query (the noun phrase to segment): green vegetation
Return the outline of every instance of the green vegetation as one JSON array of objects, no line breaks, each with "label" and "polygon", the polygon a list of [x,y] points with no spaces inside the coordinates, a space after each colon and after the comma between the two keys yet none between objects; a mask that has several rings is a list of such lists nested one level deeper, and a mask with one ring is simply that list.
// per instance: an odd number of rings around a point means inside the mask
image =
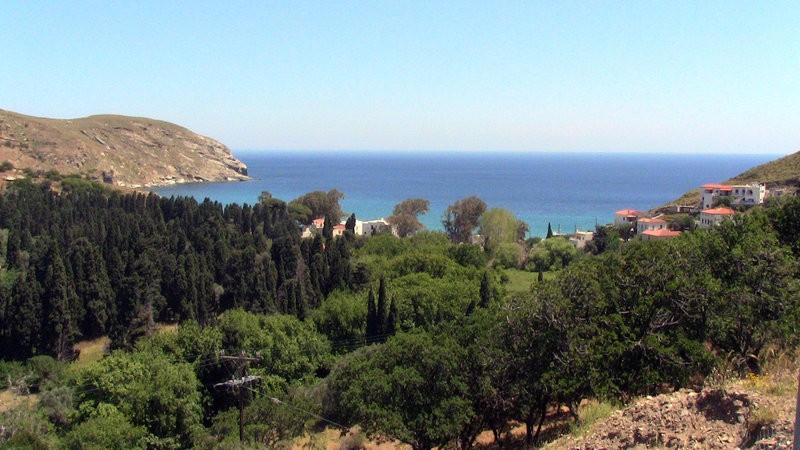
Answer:
[{"label": "green vegetation", "polygon": [[487,207],[486,203],[474,195],[457,201],[452,205],[448,206],[443,215],[442,221],[445,231],[449,236],[452,242],[457,243],[469,242],[469,238],[474,230],[479,226],[479,221],[482,214],[486,211]]},{"label": "green vegetation", "polygon": [[392,215],[387,220],[396,230],[398,236],[406,237],[415,233],[425,228],[418,219],[419,215],[424,215],[429,209],[429,201],[422,199],[407,199],[395,206]]},{"label": "green vegetation", "polygon": [[[300,240],[298,219],[284,202],[265,195],[257,205],[232,205],[85,189],[63,189],[61,193],[28,181],[14,184],[0,200],[0,241],[5,259],[0,294],[0,369],[16,392],[35,393],[37,400],[0,410],[1,446],[96,446],[114,448],[236,447],[241,400],[245,446],[282,447],[315,425],[360,426],[368,438],[396,439],[418,449],[451,446],[470,448],[487,429],[501,438],[515,421],[525,426],[528,446],[537,440],[548,409],[595,399],[577,412],[579,431],[610,412],[615,404],[668,387],[678,388],[712,374],[750,374],[754,383],[781,367],[766,358],[797,348],[800,323],[800,198],[789,197],[739,215],[715,228],[691,231],[668,241],[620,240],[625,231],[602,226],[584,255],[561,237],[520,242],[519,223],[510,212],[482,207],[478,198],[456,202],[445,216],[461,225],[446,232],[419,231],[401,239],[388,235],[332,238],[330,213],[323,234]],[[310,210],[341,198],[333,191],[294,203]],[[237,395],[221,384],[246,373],[258,377]],[[488,248],[458,242],[478,226],[486,233]],[[793,386],[771,376],[763,388],[782,392]],[[483,210],[472,226],[465,212]],[[157,332],[156,322],[171,323],[170,332]],[[241,354],[249,356],[247,364],[230,360]],[[79,339],[98,339],[77,348],[73,346]],[[767,411],[757,417],[768,427]]]}]

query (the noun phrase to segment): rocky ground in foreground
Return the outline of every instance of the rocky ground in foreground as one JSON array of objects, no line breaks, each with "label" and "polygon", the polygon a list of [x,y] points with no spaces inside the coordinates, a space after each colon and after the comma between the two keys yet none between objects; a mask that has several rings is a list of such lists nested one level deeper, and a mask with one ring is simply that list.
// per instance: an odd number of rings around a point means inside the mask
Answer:
[{"label": "rocky ground in foreground", "polygon": [[714,389],[706,388],[699,392],[685,389],[674,393],[644,398],[599,423],[584,437],[565,437],[551,444],[550,448],[601,449],[634,448],[694,448],[717,449],[755,448],[760,449],[791,448],[793,439],[795,398],[783,389],[762,388],[752,383],[742,382],[724,389]]}]

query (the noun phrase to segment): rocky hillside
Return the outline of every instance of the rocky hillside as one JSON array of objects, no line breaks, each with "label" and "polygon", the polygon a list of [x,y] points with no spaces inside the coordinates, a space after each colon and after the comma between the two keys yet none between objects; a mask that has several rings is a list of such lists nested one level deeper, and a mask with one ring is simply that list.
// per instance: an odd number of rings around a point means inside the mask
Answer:
[{"label": "rocky hillside", "polygon": [[64,120],[31,117],[0,109],[0,162],[8,161],[16,168],[30,168],[34,170],[55,170],[64,174],[83,174],[104,182],[123,187],[151,187],[190,182],[247,180],[247,167],[233,156],[230,150],[223,144],[171,123],[151,119],[111,115],[101,115],[78,119]]}]

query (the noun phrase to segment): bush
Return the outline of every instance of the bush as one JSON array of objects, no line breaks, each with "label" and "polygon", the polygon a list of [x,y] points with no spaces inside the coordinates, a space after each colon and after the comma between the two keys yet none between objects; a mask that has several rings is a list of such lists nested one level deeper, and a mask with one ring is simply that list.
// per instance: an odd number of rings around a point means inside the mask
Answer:
[{"label": "bush", "polygon": [[65,368],[64,364],[49,356],[43,355],[31,357],[27,362],[27,368],[30,373],[31,377],[29,381],[29,386],[34,392],[46,390],[49,386],[57,386],[64,376]]},{"label": "bush", "polygon": [[448,249],[448,253],[451,258],[461,265],[467,267],[473,266],[471,267],[481,268],[485,267],[488,261],[488,256],[479,246],[470,244],[460,244],[462,245],[453,246]]},{"label": "bush", "polygon": [[12,163],[8,161],[2,161],[4,162],[0,163],[0,172],[3,172],[8,171],[14,169],[14,167]]},{"label": "bush", "polygon": [[500,243],[496,248],[494,261],[496,265],[502,266],[506,268],[520,268],[524,262],[525,256],[523,247],[516,243]]},{"label": "bush", "polygon": [[8,361],[0,360],[0,383],[7,384],[11,384],[18,379],[23,376],[25,371],[23,363],[16,361]]}]

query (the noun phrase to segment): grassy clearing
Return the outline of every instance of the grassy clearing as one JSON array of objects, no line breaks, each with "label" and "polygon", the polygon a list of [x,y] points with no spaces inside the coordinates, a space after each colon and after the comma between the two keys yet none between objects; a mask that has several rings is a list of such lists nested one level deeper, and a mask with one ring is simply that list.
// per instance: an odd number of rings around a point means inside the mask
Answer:
[{"label": "grassy clearing", "polygon": [[18,395],[9,389],[0,391],[0,413],[10,410],[24,405],[32,409],[38,402],[39,394],[22,395]]},{"label": "grassy clearing", "polygon": [[[511,294],[530,291],[531,285],[538,282],[538,273],[515,269],[505,269],[504,273],[508,276],[508,281],[505,285],[507,292]],[[551,280],[554,276],[554,272],[544,272],[543,275],[544,280]]]},{"label": "grassy clearing", "polygon": [[74,363],[75,366],[82,367],[92,363],[92,362],[99,361],[104,355],[110,341],[110,338],[104,336],[93,340],[83,341],[74,346],[75,350],[79,351],[78,359]]}]

